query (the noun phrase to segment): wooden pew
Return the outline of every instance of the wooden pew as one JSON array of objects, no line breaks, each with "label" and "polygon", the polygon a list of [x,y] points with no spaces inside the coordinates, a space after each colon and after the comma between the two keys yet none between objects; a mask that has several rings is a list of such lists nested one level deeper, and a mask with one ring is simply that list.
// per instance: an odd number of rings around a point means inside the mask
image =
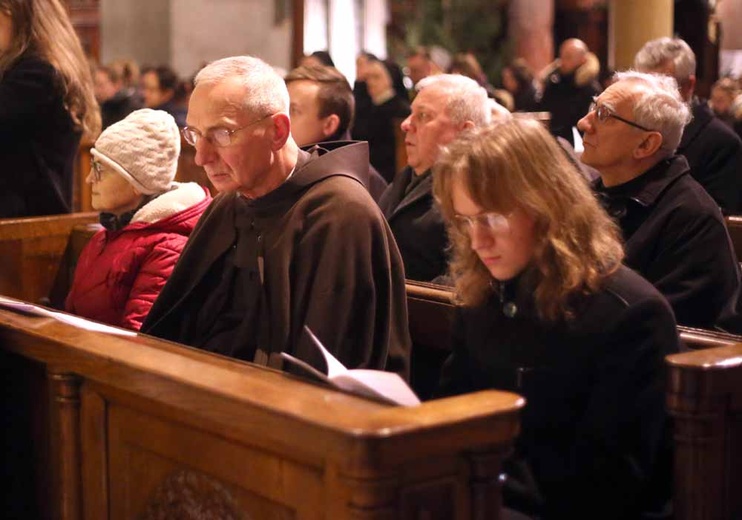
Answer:
[{"label": "wooden pew", "polygon": [[97,221],[98,213],[79,213],[73,214],[17,219],[0,219],[0,294],[34,302],[49,296],[60,272],[72,228],[78,225],[86,225]]},{"label": "wooden pew", "polygon": [[508,453],[519,428],[518,415],[524,401],[517,395],[491,391],[435,401],[413,408],[393,407],[349,395],[281,373],[141,335],[129,338],[82,330],[52,319],[23,315],[0,308],[0,369],[11,376],[12,392],[2,392],[4,418],[15,418],[15,428],[1,433],[14,444],[13,456],[5,461],[6,474],[13,475],[14,486],[2,490],[13,493],[3,512],[25,507],[23,517],[73,519],[186,518],[182,508],[211,507],[211,518],[384,519],[498,519],[500,508],[499,472],[501,459]]},{"label": "wooden pew", "polygon": [[[433,284],[407,280],[406,285],[410,333],[414,343],[424,348],[447,352],[450,350],[450,344],[455,308],[451,288]],[[742,343],[742,336],[723,332],[682,326],[678,326],[678,330],[681,340],[689,349],[694,350],[719,347]]]},{"label": "wooden pew", "polygon": [[742,519],[742,414],[742,344],[728,346],[668,356],[669,380],[667,403],[675,425],[675,463],[674,500],[676,520]]},{"label": "wooden pew", "polygon": [[732,243],[736,255],[739,262],[742,262],[742,216],[726,216],[725,221]]}]

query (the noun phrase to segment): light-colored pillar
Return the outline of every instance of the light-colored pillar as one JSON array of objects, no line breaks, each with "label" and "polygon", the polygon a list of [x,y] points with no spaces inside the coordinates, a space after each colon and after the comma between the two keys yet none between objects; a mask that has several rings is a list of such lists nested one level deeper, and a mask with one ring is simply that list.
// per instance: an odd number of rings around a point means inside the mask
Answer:
[{"label": "light-colored pillar", "polygon": [[624,70],[632,66],[634,57],[637,51],[648,41],[656,38],[673,35],[673,0],[611,0],[609,14],[609,66],[616,70]]},{"label": "light-colored pillar", "polygon": [[553,39],[554,5],[552,1],[534,0],[511,0],[509,10],[509,29],[515,45],[514,56],[525,59],[533,71],[537,73],[552,61],[554,56]]}]

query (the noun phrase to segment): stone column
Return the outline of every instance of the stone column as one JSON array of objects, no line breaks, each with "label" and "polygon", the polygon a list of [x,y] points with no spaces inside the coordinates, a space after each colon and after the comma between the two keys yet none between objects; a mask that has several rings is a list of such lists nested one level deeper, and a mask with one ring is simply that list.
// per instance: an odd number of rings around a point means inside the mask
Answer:
[{"label": "stone column", "polygon": [[635,54],[648,40],[673,35],[673,0],[611,0],[609,14],[609,66],[616,70],[624,70],[632,66]]},{"label": "stone column", "polygon": [[545,2],[541,0],[511,0],[508,14],[510,37],[515,44],[514,56],[525,59],[533,71],[537,73],[554,59],[553,37],[554,6],[552,1]]}]

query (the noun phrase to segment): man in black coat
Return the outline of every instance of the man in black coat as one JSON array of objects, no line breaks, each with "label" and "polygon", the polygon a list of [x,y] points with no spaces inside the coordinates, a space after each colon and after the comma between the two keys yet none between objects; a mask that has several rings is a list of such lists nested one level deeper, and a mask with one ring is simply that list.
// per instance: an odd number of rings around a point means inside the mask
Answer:
[{"label": "man in black coat", "polygon": [[550,130],[554,136],[565,138],[573,147],[574,143],[572,129],[586,112],[594,96],[602,90],[596,80],[601,66],[596,56],[590,52],[585,43],[578,39],[573,38],[564,41],[560,47],[559,58],[552,66],[544,81],[543,95],[538,106],[538,110],[551,113]]},{"label": "man in black coat", "polygon": [[441,147],[454,139],[461,132],[466,129],[489,124],[491,115],[486,91],[473,80],[464,76],[443,74],[426,77],[417,84],[418,93],[413,102],[411,115],[404,120],[401,127],[405,134],[405,143],[408,161],[408,167],[398,174],[381,197],[379,204],[393,232],[404,262],[406,279],[422,281],[431,281],[445,274],[447,269],[447,237],[442,217],[433,199],[432,192],[432,168],[437,158]]},{"label": "man in black coat", "polygon": [[669,300],[679,324],[695,327],[713,328],[734,315],[740,284],[740,272],[722,216],[716,203],[691,176],[686,158],[675,154],[684,127],[690,118],[689,109],[679,94],[675,80],[667,76],[630,72],[618,74],[616,82],[598,97],[590,112],[578,124],[585,134],[582,161],[598,170],[601,177],[593,184],[604,205],[620,226],[625,240],[626,264],[644,276]]},{"label": "man in black coat", "polygon": [[677,152],[685,156],[689,163],[692,176],[701,184],[726,214],[742,214],[742,183],[740,179],[742,175],[742,142],[735,132],[715,116],[706,103],[694,97],[696,61],[694,53],[687,43],[681,39],[665,37],[647,42],[635,57],[634,66],[638,71],[666,74],[675,78],[678,83],[681,97],[691,106],[693,118],[690,123],[686,126]]}]

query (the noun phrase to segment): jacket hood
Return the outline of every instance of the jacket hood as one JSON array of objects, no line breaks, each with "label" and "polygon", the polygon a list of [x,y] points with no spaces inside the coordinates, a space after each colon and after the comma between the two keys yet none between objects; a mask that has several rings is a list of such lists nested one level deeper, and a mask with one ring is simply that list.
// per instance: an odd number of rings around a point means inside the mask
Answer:
[{"label": "jacket hood", "polygon": [[130,225],[149,225],[161,222],[169,228],[174,227],[185,226],[183,230],[190,232],[198,218],[210,201],[211,197],[206,189],[194,182],[184,183],[174,182],[172,190],[164,193],[145,205],[136,212],[132,218]]}]

